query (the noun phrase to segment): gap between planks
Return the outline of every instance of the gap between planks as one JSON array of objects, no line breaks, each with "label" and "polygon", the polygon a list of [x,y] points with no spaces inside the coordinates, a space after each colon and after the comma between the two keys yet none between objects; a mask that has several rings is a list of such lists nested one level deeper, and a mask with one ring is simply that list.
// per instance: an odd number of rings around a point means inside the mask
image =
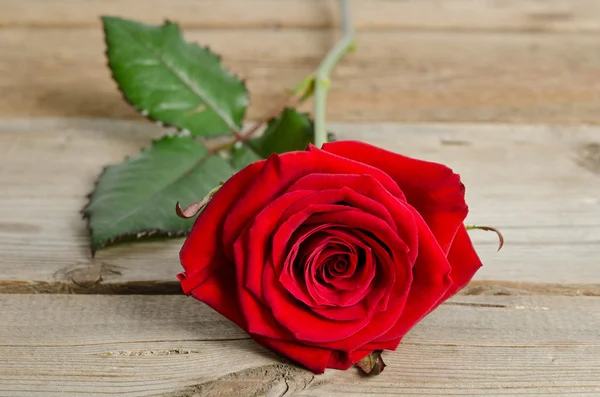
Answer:
[{"label": "gap between planks", "polygon": [[[0,280],[0,294],[85,294],[108,295],[183,295],[179,281],[146,281],[106,282],[100,277],[91,282],[85,283],[79,283],[74,279],[62,281],[18,281]],[[473,280],[465,288],[458,292],[458,296],[528,296],[532,295],[551,296],[577,296],[600,297],[600,284],[575,284],[563,283],[557,284],[533,283],[487,280]]]}]

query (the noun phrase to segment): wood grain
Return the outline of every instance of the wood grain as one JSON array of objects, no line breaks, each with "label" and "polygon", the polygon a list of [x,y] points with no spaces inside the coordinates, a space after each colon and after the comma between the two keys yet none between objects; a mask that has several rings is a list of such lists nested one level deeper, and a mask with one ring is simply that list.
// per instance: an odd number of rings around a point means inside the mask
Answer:
[{"label": "wood grain", "polygon": [[445,163],[462,175],[471,212],[467,223],[499,227],[506,239],[505,248],[497,254],[494,234],[473,230],[472,237],[485,265],[468,287],[417,325],[395,352],[385,352],[386,370],[376,378],[361,378],[355,370],[315,375],[257,346],[246,334],[203,304],[181,294],[175,275],[181,271],[177,258],[182,239],[120,245],[101,251],[93,261],[89,256],[87,231],[79,213],[103,165],[122,161],[165,131],[140,118],[121,98],[106,66],[99,16],[107,13],[156,24],[167,18],[183,25],[187,38],[204,44],[223,56],[224,64],[247,81],[251,92],[250,119],[259,119],[284,97],[284,92],[312,71],[335,40],[339,19],[335,0],[0,0],[0,309],[0,397],[112,395],[180,397],[203,396],[443,396],[600,396],[600,128],[581,124],[600,124],[600,49],[596,35],[600,30],[600,3],[596,0],[352,0],[354,23],[358,31],[358,52],[348,56],[335,71],[328,103],[328,120],[362,124],[330,123],[340,139],[360,139],[408,155]]},{"label": "wood grain", "polygon": [[11,397],[105,395],[151,396],[364,396],[376,391],[380,396],[449,395],[480,395],[590,396],[600,394],[600,306],[595,298],[537,297],[462,297],[453,299],[428,316],[408,334],[396,352],[384,352],[387,368],[379,377],[365,379],[359,376],[356,370],[343,371],[329,370],[323,375],[316,376],[259,347],[239,329],[203,304],[184,296],[147,296],[0,295],[0,395]]},{"label": "wood grain", "polygon": [[[84,2],[73,0],[3,0],[0,26],[7,27],[21,26],[38,27],[99,27],[99,15],[115,15],[142,20],[149,23],[159,23],[167,17],[187,27],[208,28],[322,28],[339,25],[337,0],[224,0],[214,1],[176,0],[168,2],[156,0],[88,0]],[[554,31],[600,31],[600,6],[596,0],[505,0],[501,1],[473,0],[455,0],[450,2],[441,0],[408,0],[401,1],[379,0],[352,0],[352,8],[355,24],[359,30],[395,29],[497,30]]]},{"label": "wood grain", "polygon": [[[466,223],[499,227],[507,242],[503,251],[496,252],[497,240],[493,233],[473,230],[472,236],[485,265],[475,277],[478,282],[511,282],[525,286],[565,284],[579,294],[594,294],[600,284],[600,267],[596,266],[600,253],[600,159],[596,150],[600,145],[600,129],[593,127],[568,128],[485,125],[382,125],[330,124],[330,129],[337,132],[339,139],[359,139],[408,155],[447,164],[460,174],[467,187],[467,201],[471,209]],[[0,292],[96,292],[100,289],[136,292],[166,292],[159,286],[164,283],[169,291],[178,291],[175,275],[182,270],[177,258],[182,239],[120,245],[100,251],[94,260],[89,258],[87,230],[79,212],[103,165],[122,161],[125,155],[131,155],[165,131],[147,122],[96,120],[50,120],[5,120],[0,125]]]},{"label": "wood grain", "polygon": [[[480,33],[424,31],[361,31],[358,35],[358,51],[343,60],[335,72],[328,102],[328,119],[332,121],[368,122],[482,122],[579,124],[600,122],[600,86],[597,82],[600,71],[600,52],[595,35],[575,33],[565,34],[552,33],[540,34],[484,32]],[[101,29],[68,29],[60,28],[34,29],[17,27],[0,30],[0,91],[4,94],[0,106],[0,117],[82,117],[137,118],[136,114],[120,95],[106,65]],[[209,46],[222,56],[226,66],[247,80],[251,94],[250,119],[260,119],[285,97],[285,90],[293,87],[314,69],[335,40],[334,31],[290,30],[191,29],[186,31],[186,38]],[[311,110],[308,102],[301,110]]]}]

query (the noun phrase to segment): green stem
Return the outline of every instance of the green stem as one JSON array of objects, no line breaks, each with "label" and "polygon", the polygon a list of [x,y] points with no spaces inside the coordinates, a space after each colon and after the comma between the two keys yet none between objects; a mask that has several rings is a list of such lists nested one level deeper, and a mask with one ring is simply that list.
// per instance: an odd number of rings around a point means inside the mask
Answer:
[{"label": "green stem", "polygon": [[314,109],[315,137],[315,144],[319,149],[327,140],[327,132],[325,122],[327,91],[330,85],[329,76],[337,63],[347,52],[353,48],[354,42],[354,32],[351,24],[349,0],[340,0],[342,18],[342,28],[343,34],[341,40],[336,43],[331,49],[321,63],[315,73],[314,92]]}]

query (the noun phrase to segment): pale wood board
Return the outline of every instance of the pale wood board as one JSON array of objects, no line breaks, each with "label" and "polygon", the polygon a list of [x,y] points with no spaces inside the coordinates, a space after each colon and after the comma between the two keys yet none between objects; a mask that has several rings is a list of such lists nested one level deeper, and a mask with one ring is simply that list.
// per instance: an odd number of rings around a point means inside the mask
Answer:
[{"label": "pale wood board", "polygon": [[[501,396],[600,396],[600,199],[600,128],[584,124],[600,124],[600,52],[596,33],[600,30],[600,2],[593,0],[351,0],[359,48],[336,68],[328,102],[328,120],[363,124],[329,123],[340,139],[360,139],[408,155],[446,163],[463,176],[471,213],[467,223],[499,227],[507,242],[498,254],[494,234],[473,230],[472,237],[485,265],[468,287],[417,325],[395,352],[385,352],[386,370],[376,378],[362,378],[353,370],[316,376],[257,346],[246,334],[203,304],[180,295],[178,252],[183,239],[122,245],[101,251],[95,260],[89,257],[87,231],[79,213],[102,166],[136,153],[165,131],[143,120],[122,100],[106,66],[99,15],[122,16],[153,24],[169,18],[183,25],[186,38],[209,46],[223,57],[224,64],[247,81],[251,94],[250,119],[261,118],[284,98],[284,91],[311,73],[338,36],[337,0],[85,0],[0,0],[0,339],[0,397],[116,395],[181,397],[202,396]],[[556,295],[552,296],[470,296],[466,295]],[[102,295],[63,295],[61,291]],[[300,110],[311,111],[310,101]]]},{"label": "pale wood board", "polygon": [[[496,253],[497,239],[493,233],[473,230],[472,236],[485,265],[474,278],[480,282],[498,282],[500,286],[515,287],[517,283],[526,283],[539,292],[539,285],[564,283],[578,294],[598,294],[600,283],[600,149],[600,129],[596,127],[546,127],[487,125],[466,125],[330,124],[330,130],[338,132],[338,139],[356,139],[369,142],[403,154],[447,164],[460,174],[467,188],[467,201],[471,209],[466,223],[499,227],[507,242],[502,251]],[[176,274],[182,270],[177,259],[183,239],[120,245],[100,251],[94,260],[90,258],[86,226],[79,213],[103,166],[122,161],[126,155],[133,155],[165,131],[149,122],[73,119],[66,119],[3,121],[0,125],[0,291],[9,292],[63,291],[78,290],[83,292],[118,286],[134,291],[139,288],[160,293],[160,283],[177,288]]]},{"label": "pale wood board", "polygon": [[[330,121],[375,122],[461,122],[552,123],[572,124],[600,122],[600,48],[595,34],[573,33],[466,32],[381,30],[358,32],[358,50],[343,60],[333,73],[327,113]],[[106,65],[103,34],[100,28],[15,28],[0,29],[0,92],[4,93],[0,106],[0,117],[84,117],[133,118],[138,116],[121,97]],[[209,46],[223,57],[224,64],[247,81],[252,96],[248,114],[251,119],[260,119],[286,96],[285,91],[293,87],[314,70],[337,37],[335,30],[283,29],[190,29],[185,32],[186,38]],[[311,110],[310,100],[300,109]]]},{"label": "pale wood board", "polygon": [[355,369],[344,371],[329,370],[323,375],[316,376],[257,346],[245,333],[203,304],[183,296],[12,295],[0,295],[0,396],[71,396],[94,395],[164,396],[365,396],[375,392],[378,396],[452,395],[477,396],[523,395],[532,396],[591,396],[600,394],[600,307],[598,298],[538,297],[458,297],[443,305],[417,325],[406,337],[396,352],[384,352],[384,359],[388,365],[382,374],[373,378],[361,378]]},{"label": "pale wood board", "polygon": [[[157,0],[88,0],[84,2],[76,0],[3,0],[0,16],[0,26],[61,27],[80,27],[99,26],[99,15],[115,15],[142,20],[148,23],[160,23],[167,17],[187,27],[216,28],[320,28],[339,25],[338,0],[214,0],[210,1],[186,0],[173,0],[168,2]],[[379,0],[352,0],[352,10],[356,29],[424,29],[479,30],[572,31],[596,31],[600,29],[600,4],[595,0],[506,0],[500,1],[478,0],[407,0],[401,1]]]}]

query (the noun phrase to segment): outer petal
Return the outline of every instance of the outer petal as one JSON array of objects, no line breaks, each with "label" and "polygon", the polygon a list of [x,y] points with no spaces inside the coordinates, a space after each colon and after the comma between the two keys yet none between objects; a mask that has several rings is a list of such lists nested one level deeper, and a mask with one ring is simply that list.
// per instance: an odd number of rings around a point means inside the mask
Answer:
[{"label": "outer petal", "polygon": [[265,162],[259,161],[245,168],[230,178],[217,192],[196,220],[190,234],[184,243],[180,252],[180,259],[185,272],[178,275],[185,293],[189,294],[192,289],[209,277],[208,268],[214,259],[222,254],[222,247],[218,238],[219,232],[223,226],[223,219],[236,202],[241,194],[262,168]]},{"label": "outer petal", "polygon": [[324,372],[326,367],[332,367],[327,364],[331,361],[332,350],[303,345],[292,341],[284,341],[253,335],[255,341],[269,349],[273,350],[290,359],[302,365],[315,373],[320,374]]},{"label": "outer petal", "polygon": [[362,346],[363,349],[374,350],[396,350],[402,338],[396,338],[398,339],[393,339],[388,341],[382,342],[372,342],[365,344],[367,345]]},{"label": "outer petal", "polygon": [[446,293],[442,300],[445,301],[467,285],[479,268],[482,267],[482,263],[473,246],[471,240],[465,227],[461,226],[458,231],[448,254],[448,260],[452,268],[450,275],[452,279],[453,283],[451,287]]},{"label": "outer petal", "polygon": [[215,265],[215,270],[203,283],[196,287],[191,291],[191,295],[195,298],[205,303],[211,307],[216,311],[236,324],[242,329],[247,330],[247,325],[241,312],[239,307],[233,303],[237,294],[235,281],[235,274],[233,268],[226,262],[220,260],[213,262]]},{"label": "outer petal", "polygon": [[472,244],[466,228],[462,225],[458,231],[454,240],[448,256],[448,260],[452,268],[450,275],[452,284],[441,299],[428,311],[431,312],[448,299],[454,295],[460,290],[465,287],[472,278],[476,272],[482,265],[481,261],[478,256]]},{"label": "outer petal", "polygon": [[420,244],[419,255],[413,269],[413,281],[404,310],[394,326],[383,335],[372,342],[386,342],[399,339],[403,336],[418,322],[434,308],[452,285],[450,275],[451,267],[432,233],[422,219],[415,213],[415,217],[419,226],[419,238]]},{"label": "outer petal", "polygon": [[352,141],[339,141],[323,145],[323,150],[347,158],[353,159],[378,168],[382,170],[392,177],[405,194],[408,202],[422,215],[437,239],[443,251],[447,254],[458,228],[467,216],[468,208],[464,199],[464,185],[460,182],[460,177],[449,168],[441,164],[416,159],[397,154],[362,142]]},{"label": "outer petal", "polygon": [[374,349],[361,348],[350,352],[333,351],[327,364],[328,368],[340,369],[341,370],[346,370],[356,363],[369,354],[373,352]]},{"label": "outer petal", "polygon": [[[430,312],[434,310],[442,303],[455,294],[467,284],[476,272],[482,265],[480,260],[473,247],[469,236],[464,226],[459,228],[448,256],[448,260],[452,268],[450,275],[452,282],[451,287],[446,291],[444,295],[429,311]],[[395,350],[401,341],[401,336],[396,339],[369,343],[363,348],[375,350],[385,349],[390,350]],[[401,317],[399,323],[408,319]],[[401,328],[399,324],[397,328]]]},{"label": "outer petal", "polygon": [[197,299],[206,303],[215,310],[241,327],[247,329],[240,310],[238,306],[231,303],[237,301],[237,294],[235,282],[235,271],[230,262],[224,257],[218,236],[222,226],[223,217],[229,210],[247,185],[262,168],[264,160],[251,165],[230,178],[219,190],[195,222],[191,232],[180,251],[180,260],[185,271],[178,276],[185,294],[192,295]]},{"label": "outer petal", "polygon": [[[293,339],[292,334],[286,329],[282,327],[276,322],[267,306],[265,306],[261,299],[252,294],[249,290],[244,287],[244,273],[237,271],[229,281],[229,285],[235,285],[235,290],[228,300],[229,305],[239,308],[240,316],[244,318],[246,325],[245,330],[249,333],[271,338],[282,339]],[[236,244],[234,248],[235,262],[247,263],[248,250],[246,249],[246,245]],[[262,268],[261,272],[258,276],[262,278]],[[263,266],[272,266],[268,264]]]}]

